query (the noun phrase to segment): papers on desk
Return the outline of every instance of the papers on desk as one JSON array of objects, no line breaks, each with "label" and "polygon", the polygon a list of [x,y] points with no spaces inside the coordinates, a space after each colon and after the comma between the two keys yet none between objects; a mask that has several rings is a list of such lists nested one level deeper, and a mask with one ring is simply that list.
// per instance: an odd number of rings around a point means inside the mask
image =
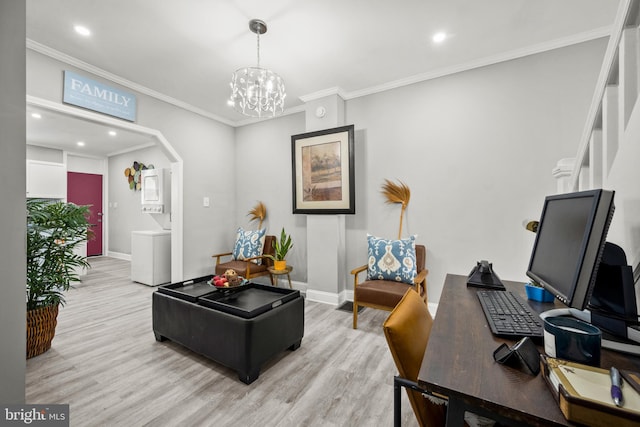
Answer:
[{"label": "papers on desk", "polygon": [[541,354],[541,368],[545,381],[556,398],[562,412],[567,420],[591,426],[638,426],[640,422],[640,394],[629,384],[624,381],[622,387],[624,398],[623,407],[616,407],[612,400],[611,393],[611,381],[609,371],[604,369],[553,358]]}]

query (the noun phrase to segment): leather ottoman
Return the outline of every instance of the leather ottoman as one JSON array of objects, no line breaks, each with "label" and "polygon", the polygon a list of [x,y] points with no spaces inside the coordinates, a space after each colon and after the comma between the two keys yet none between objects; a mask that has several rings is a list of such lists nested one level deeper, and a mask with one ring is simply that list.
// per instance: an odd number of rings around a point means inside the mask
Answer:
[{"label": "leather ottoman", "polygon": [[169,339],[236,371],[240,380],[249,385],[258,378],[261,365],[284,350],[295,350],[300,347],[304,331],[304,300],[297,291],[251,283],[236,289],[221,291],[206,284],[208,276],[176,284],[165,285],[152,294],[153,330],[157,341]]}]

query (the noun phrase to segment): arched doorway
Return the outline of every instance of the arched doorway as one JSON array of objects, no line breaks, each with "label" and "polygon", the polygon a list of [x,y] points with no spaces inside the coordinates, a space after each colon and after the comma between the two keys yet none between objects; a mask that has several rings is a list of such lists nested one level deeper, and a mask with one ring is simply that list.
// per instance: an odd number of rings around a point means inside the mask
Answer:
[{"label": "arched doorway", "polygon": [[31,106],[72,117],[78,120],[82,121],[124,130],[145,136],[161,149],[170,161],[171,173],[171,189],[172,195],[171,202],[172,222],[171,233],[171,272],[172,282],[182,281],[183,277],[183,160],[159,130],[144,127],[134,123],[125,122],[121,120],[36,97],[27,95],[27,106]]}]

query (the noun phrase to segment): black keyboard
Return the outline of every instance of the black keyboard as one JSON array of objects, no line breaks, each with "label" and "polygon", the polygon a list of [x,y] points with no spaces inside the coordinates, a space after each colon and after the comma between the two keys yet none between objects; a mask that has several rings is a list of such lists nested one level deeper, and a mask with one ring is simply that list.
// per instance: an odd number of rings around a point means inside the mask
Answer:
[{"label": "black keyboard", "polygon": [[543,337],[543,324],[537,313],[533,311],[523,298],[516,294],[509,291],[482,290],[477,292],[478,297],[484,313],[493,334],[503,337],[511,338],[534,337]]}]

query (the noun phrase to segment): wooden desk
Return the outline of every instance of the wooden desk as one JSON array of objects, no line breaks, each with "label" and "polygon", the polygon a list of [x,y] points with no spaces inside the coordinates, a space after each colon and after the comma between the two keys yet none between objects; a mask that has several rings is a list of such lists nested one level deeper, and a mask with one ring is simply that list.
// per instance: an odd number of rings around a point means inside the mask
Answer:
[{"label": "wooden desk", "polygon": [[[465,410],[508,424],[541,426],[556,425],[570,425],[560,411],[541,375],[535,377],[494,362],[492,353],[503,341],[511,345],[515,342],[495,337],[491,332],[476,295],[477,288],[466,287],[466,276],[447,275],[434,323],[418,377],[419,384],[429,391],[449,397],[447,426],[462,426]],[[602,349],[601,367],[608,368],[614,364],[620,368],[640,371],[640,359]],[[562,305],[558,303],[540,303],[528,301],[531,307],[539,312]],[[504,281],[507,289],[525,295],[523,283]],[[539,351],[544,352],[543,348],[539,345]]]}]

